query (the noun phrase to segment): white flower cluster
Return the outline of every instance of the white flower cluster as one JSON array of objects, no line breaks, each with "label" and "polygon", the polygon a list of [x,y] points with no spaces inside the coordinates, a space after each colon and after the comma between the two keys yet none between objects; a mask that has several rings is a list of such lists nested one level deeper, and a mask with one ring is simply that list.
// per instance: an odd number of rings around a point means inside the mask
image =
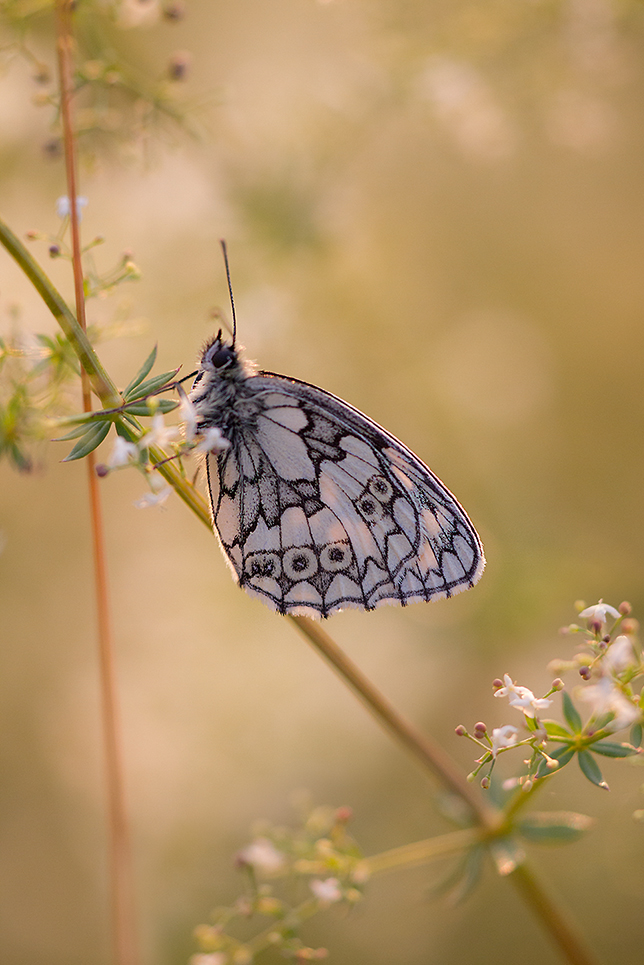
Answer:
[{"label": "white flower cluster", "polygon": [[[166,426],[162,412],[153,416],[150,429],[135,443],[117,435],[111,452],[106,464],[108,470],[114,470],[137,462],[141,452],[154,446],[163,449],[178,442],[184,436],[186,452],[220,453],[230,446],[217,427],[209,427],[203,432],[198,431],[196,411],[191,401],[184,395],[181,400],[179,410],[184,426],[183,434],[179,425]],[[163,504],[172,492],[172,487],[163,483],[158,475],[152,473],[149,478],[151,492],[136,500],[135,505],[140,508]]]},{"label": "white flower cluster", "polygon": [[496,690],[494,696],[499,697],[503,697],[508,696],[510,706],[516,709],[522,710],[525,715],[532,718],[537,716],[537,711],[548,707],[553,701],[547,698],[536,698],[532,691],[526,687],[515,684],[509,675],[505,674],[503,679],[505,686]]}]

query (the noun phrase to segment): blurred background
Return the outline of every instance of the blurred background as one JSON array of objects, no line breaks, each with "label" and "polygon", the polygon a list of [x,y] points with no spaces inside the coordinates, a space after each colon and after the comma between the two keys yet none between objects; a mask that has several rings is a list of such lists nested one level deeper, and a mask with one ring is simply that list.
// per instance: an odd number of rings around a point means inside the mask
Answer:
[{"label": "blurred background", "polygon": [[[574,645],[557,630],[574,619],[574,600],[628,601],[642,614],[644,373],[643,28],[640,4],[606,1],[273,0],[157,5],[151,2],[115,4],[118,22],[82,11],[82,67],[89,78],[106,70],[97,35],[134,89],[142,77],[166,98],[158,113],[110,92],[82,101],[84,238],[106,237],[91,257],[102,274],[130,250],[143,278],[89,304],[89,318],[107,332],[99,353],[118,385],[125,385],[157,342],[160,371],[182,364],[190,372],[218,308],[229,312],[219,238],[228,240],[241,341],[260,366],[321,385],[362,409],[410,445],[456,493],[481,533],[489,563],[479,586],[452,601],[333,616],[326,628],[401,710],[472,770],[472,747],[453,735],[457,723],[519,724],[516,714],[492,699],[491,680],[506,672],[539,695],[550,687],[549,659],[570,656]],[[397,750],[290,625],[236,589],[213,537],[174,497],[162,508],[136,509],[145,481],[131,470],[102,481],[141,929],[146,965],[180,965],[195,951],[192,929],[243,889],[232,861],[258,819],[291,822],[293,794],[305,788],[314,803],[353,807],[352,830],[367,855],[447,830],[425,777]],[[93,592],[84,464],[60,464],[70,444],[41,445],[30,475],[0,466],[0,582],[2,758],[0,928],[4,965],[107,964],[105,823]],[[455,908],[430,900],[431,869],[418,868],[373,881],[366,901],[349,917],[332,909],[306,927],[304,940],[328,947],[335,965],[451,965],[462,961],[555,962],[557,956],[509,885],[488,869],[481,889]],[[643,805],[641,771],[606,760],[609,795],[591,786],[573,765],[545,789],[535,807],[581,811],[599,819],[592,835],[564,850],[532,850],[533,860],[605,961],[640,962],[642,949],[643,829],[630,816]],[[52,108],[54,43],[48,12],[30,19],[24,41],[37,62],[20,55],[10,20],[25,7],[3,3],[0,172],[3,216],[17,234],[58,231],[55,200],[66,191]],[[0,256],[2,332],[54,332],[52,319],[8,256]],[[72,297],[70,265],[48,259],[44,242],[31,245],[60,289]]]}]

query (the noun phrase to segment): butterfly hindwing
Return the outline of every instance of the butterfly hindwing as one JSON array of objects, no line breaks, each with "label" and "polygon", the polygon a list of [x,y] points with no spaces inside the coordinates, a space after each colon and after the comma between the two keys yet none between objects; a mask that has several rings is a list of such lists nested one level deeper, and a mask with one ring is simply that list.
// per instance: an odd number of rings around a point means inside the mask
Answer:
[{"label": "butterfly hindwing", "polygon": [[324,616],[349,606],[368,610],[385,603],[403,604],[449,596],[473,585],[484,568],[480,541],[464,511],[442,483],[409,449],[363,414],[320,388],[270,373],[248,377],[244,386],[255,407],[255,417],[239,423],[238,430],[230,433],[230,448],[218,456],[209,455],[209,481],[214,522],[224,550],[242,587],[280,612]]}]

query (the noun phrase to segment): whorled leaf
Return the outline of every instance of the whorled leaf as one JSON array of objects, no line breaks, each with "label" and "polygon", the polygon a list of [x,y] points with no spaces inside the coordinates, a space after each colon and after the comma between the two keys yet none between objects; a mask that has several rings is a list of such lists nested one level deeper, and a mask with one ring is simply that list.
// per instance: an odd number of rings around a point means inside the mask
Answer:
[{"label": "whorled leaf", "polygon": [[558,771],[570,761],[576,752],[575,748],[568,745],[563,745],[548,755],[558,761],[559,767],[555,769],[551,769],[545,759],[542,759],[535,773],[535,778],[543,778]]},{"label": "whorled leaf", "polygon": [[124,413],[125,415],[129,414],[133,416],[146,416],[150,417],[154,415],[158,412],[165,414],[177,408],[179,404],[177,401],[165,399],[156,401],[153,405],[149,405],[147,401],[143,400],[139,402],[127,405],[127,408]]},{"label": "whorled leaf", "polygon": [[157,346],[155,346],[150,354],[146,359],[139,370],[131,381],[124,390],[123,395],[127,398],[134,389],[141,384],[153,367],[157,354]]},{"label": "whorled leaf", "polygon": [[533,812],[525,817],[516,825],[520,834],[527,839],[536,843],[549,844],[565,844],[576,840],[591,829],[595,822],[591,817],[575,812],[560,811],[562,812]]},{"label": "whorled leaf", "polygon": [[175,369],[170,371],[162,373],[152,378],[142,382],[129,391],[124,394],[126,402],[130,402],[153,394],[167,384],[171,382],[179,370]]},{"label": "whorled leaf", "polygon": [[431,886],[432,895],[443,897],[451,904],[456,905],[462,903],[472,892],[478,883],[482,875],[484,849],[480,844],[468,850],[447,873]]},{"label": "whorled leaf", "polygon": [[608,786],[604,780],[600,769],[594,758],[588,750],[580,750],[578,753],[578,760],[580,768],[585,777],[595,785],[604,789],[609,790]]},{"label": "whorled leaf", "polygon": [[602,740],[591,745],[590,749],[593,753],[597,753],[607,757],[622,758],[632,756],[638,753],[638,748],[629,744],[612,742]]},{"label": "whorled leaf", "polygon": [[73,461],[84,457],[94,450],[105,439],[109,432],[112,424],[111,421],[100,421],[92,424],[84,433],[68,455],[61,461],[66,462]]},{"label": "whorled leaf", "polygon": [[562,737],[572,739],[574,735],[559,722],[552,720],[542,720],[541,723],[545,729],[549,737]]},{"label": "whorled leaf", "polygon": [[582,730],[582,720],[569,695],[565,690],[562,694],[563,712],[566,720],[573,733],[580,734]]}]

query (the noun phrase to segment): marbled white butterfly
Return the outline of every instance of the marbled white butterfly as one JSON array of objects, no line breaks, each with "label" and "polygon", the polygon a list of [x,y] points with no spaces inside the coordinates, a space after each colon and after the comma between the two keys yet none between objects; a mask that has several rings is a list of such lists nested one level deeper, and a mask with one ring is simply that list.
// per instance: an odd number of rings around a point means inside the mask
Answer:
[{"label": "marbled white butterfly", "polygon": [[232,342],[224,341],[221,330],[203,351],[190,397],[196,411],[200,432],[216,426],[230,445],[223,452],[207,454],[207,474],[213,523],[236,580],[246,591],[280,613],[325,617],[344,608],[372,609],[383,604],[404,604],[449,596],[475,585],[485,565],[481,541],[462,507],[429,468],[403,444],[360,411],[331,394],[306,382],[255,369],[238,355],[233,328]]},{"label": "marbled white butterfly", "polygon": [[400,605],[451,596],[477,583],[485,564],[481,541],[463,508],[430,469],[397,439],[350,404],[309,383],[262,371],[240,358],[236,348],[236,319],[226,245],[222,242],[233,320],[232,342],[224,341],[221,330],[204,348],[190,395],[201,434],[216,428],[227,445],[208,453],[206,463],[213,526],[238,583],[279,613],[326,617],[346,607],[370,610],[385,603]]}]

